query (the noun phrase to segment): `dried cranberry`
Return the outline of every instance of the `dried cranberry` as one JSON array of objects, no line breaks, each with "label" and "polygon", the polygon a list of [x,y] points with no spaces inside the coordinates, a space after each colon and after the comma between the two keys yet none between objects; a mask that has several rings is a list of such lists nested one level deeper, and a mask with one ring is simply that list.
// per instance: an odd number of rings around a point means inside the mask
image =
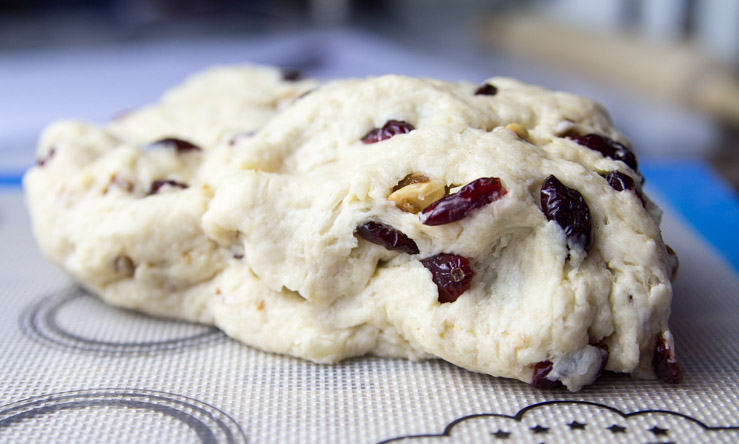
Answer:
[{"label": "dried cranberry", "polygon": [[683,380],[683,376],[681,367],[675,358],[674,345],[663,335],[659,335],[657,341],[655,351],[652,362],[652,366],[657,377],[663,381],[672,384],[678,384]]},{"label": "dried cranberry", "polygon": [[460,220],[476,209],[489,204],[501,198],[507,194],[507,190],[503,187],[499,178],[491,177],[487,178],[483,177],[475,180],[462,187],[457,193],[446,196],[433,203],[421,212],[420,219],[423,224],[433,226],[447,224]]},{"label": "dried cranberry", "polygon": [[45,155],[40,157],[36,160],[36,164],[41,167],[45,166],[55,155],[56,153],[56,149],[55,147],[51,147],[51,148]]},{"label": "dried cranberry", "polygon": [[646,203],[640,190],[636,187],[636,183],[634,181],[629,175],[622,173],[618,171],[612,171],[606,175],[606,179],[610,186],[617,191],[630,190],[634,192],[636,196],[640,199],[643,207],[646,207]]},{"label": "dried cranberry", "polygon": [[418,254],[419,250],[415,242],[403,233],[385,224],[371,221],[357,227],[355,231],[356,234],[368,241],[383,246],[389,250],[403,252],[409,254]]},{"label": "dried cranberry", "polygon": [[183,183],[168,179],[160,179],[152,182],[150,190],[149,195],[157,194],[163,186],[168,186],[176,187],[184,189],[189,187],[188,185]]},{"label": "dried cranberry", "polygon": [[456,301],[459,296],[470,288],[472,280],[476,273],[471,267],[469,260],[462,256],[443,253],[438,255],[423,259],[421,262],[432,274],[432,280],[437,285],[438,291],[438,301],[442,303],[452,302]]},{"label": "dried cranberry", "polygon": [[429,181],[428,177],[420,173],[411,173],[406,176],[395,186],[392,189],[393,192],[410,185],[417,183],[421,183]]},{"label": "dried cranberry", "polygon": [[199,151],[202,149],[194,144],[188,141],[180,139],[174,138],[165,138],[155,142],[150,145],[153,146],[161,146],[175,149],[179,153],[183,153],[193,151]]},{"label": "dried cranberry", "polygon": [[636,185],[632,178],[628,175],[625,174],[618,171],[613,171],[608,173],[605,177],[610,186],[617,191],[630,190],[634,190]]},{"label": "dried cranberry", "polygon": [[282,71],[282,79],[288,81],[297,81],[303,79],[303,75],[299,70],[295,69],[288,69]]},{"label": "dried cranberry", "polygon": [[563,228],[568,240],[568,247],[577,246],[587,249],[591,243],[591,224],[589,208],[582,195],[576,190],[566,187],[553,175],[549,175],[542,186],[540,194],[542,210],[549,221],[553,220]]},{"label": "dried cranberry", "polygon": [[489,95],[491,96],[497,94],[498,91],[496,87],[490,84],[487,83],[483,85],[476,89],[475,94],[476,95]]},{"label": "dried cranberry", "polygon": [[553,370],[553,363],[547,360],[535,364],[531,384],[529,384],[536,388],[545,390],[562,388],[563,386],[561,382],[557,380],[551,380],[546,377]]},{"label": "dried cranberry", "polygon": [[637,161],[635,155],[624,145],[611,139],[592,133],[581,136],[575,135],[567,135],[566,137],[585,147],[599,152],[605,156],[613,159],[622,161],[631,168],[637,170]]},{"label": "dried cranberry", "polygon": [[403,121],[391,120],[384,124],[382,128],[376,128],[371,131],[362,138],[362,142],[366,144],[370,144],[382,141],[390,138],[396,135],[408,133],[415,129],[411,124]]}]

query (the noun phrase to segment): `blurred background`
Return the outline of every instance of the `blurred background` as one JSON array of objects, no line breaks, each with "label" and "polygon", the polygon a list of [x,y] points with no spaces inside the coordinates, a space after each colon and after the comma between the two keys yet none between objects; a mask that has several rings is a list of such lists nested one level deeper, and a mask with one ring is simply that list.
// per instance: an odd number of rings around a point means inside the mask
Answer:
[{"label": "blurred background", "polygon": [[299,69],[306,74],[323,78],[371,75],[391,72],[477,82],[491,75],[508,75],[551,88],[571,91],[593,97],[609,108],[616,126],[632,140],[642,159],[707,163],[736,191],[739,182],[739,1],[731,0],[373,0],[0,0],[0,137],[3,169],[21,172],[33,163],[33,151],[39,131],[51,120],[65,116],[103,122],[119,112],[155,100],[164,89],[182,80],[188,73],[215,64],[247,62],[265,63]]},{"label": "blurred background", "polygon": [[610,110],[616,126],[631,139],[642,158],[702,160],[709,163],[736,189],[739,185],[739,2],[732,0],[462,0],[244,0],[0,0],[0,137],[6,166],[21,171],[32,163],[34,142],[41,128],[52,119],[71,116],[102,122],[118,112],[155,100],[160,93],[192,71],[214,64],[246,62],[268,63],[297,69],[321,78],[394,72],[477,82],[491,75],[508,75],[551,88],[571,91],[596,98]]}]

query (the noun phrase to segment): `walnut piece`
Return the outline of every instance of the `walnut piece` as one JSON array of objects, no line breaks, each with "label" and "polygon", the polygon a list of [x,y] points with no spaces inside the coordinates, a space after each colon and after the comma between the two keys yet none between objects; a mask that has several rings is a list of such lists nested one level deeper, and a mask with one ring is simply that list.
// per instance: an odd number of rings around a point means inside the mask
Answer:
[{"label": "walnut piece", "polygon": [[397,207],[404,211],[416,214],[424,209],[434,202],[444,197],[446,191],[444,182],[430,179],[424,175],[419,173],[413,173],[402,179],[387,198],[391,200],[395,203]]}]

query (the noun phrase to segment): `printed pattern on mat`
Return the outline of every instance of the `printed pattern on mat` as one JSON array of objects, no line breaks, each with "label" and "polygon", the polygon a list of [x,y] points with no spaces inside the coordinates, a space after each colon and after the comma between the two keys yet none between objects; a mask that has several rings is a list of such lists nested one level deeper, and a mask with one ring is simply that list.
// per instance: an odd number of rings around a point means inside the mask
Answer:
[{"label": "printed pattern on mat", "polygon": [[403,436],[381,441],[380,444],[405,442],[410,443],[424,443],[501,442],[505,441],[526,442],[632,442],[652,443],[705,442],[739,442],[739,426],[711,427],[685,414],[664,410],[643,410],[626,413],[607,405],[584,401],[547,401],[525,407],[513,416],[492,413],[467,415],[447,425],[442,433]]},{"label": "printed pattern on mat", "polygon": [[0,441],[25,442],[85,442],[87,437],[99,442],[145,442],[142,438],[147,437],[157,442],[247,443],[247,438],[240,426],[229,415],[215,407],[194,399],[170,393],[144,390],[124,389],[101,389],[58,393],[26,399],[0,408]]},{"label": "printed pattern on mat", "polygon": [[32,340],[49,346],[87,352],[116,355],[153,354],[193,347],[225,339],[225,335],[216,328],[176,321],[155,318],[110,306],[80,287],[74,286],[53,295],[44,297],[33,303],[21,314],[20,323],[22,332]]}]

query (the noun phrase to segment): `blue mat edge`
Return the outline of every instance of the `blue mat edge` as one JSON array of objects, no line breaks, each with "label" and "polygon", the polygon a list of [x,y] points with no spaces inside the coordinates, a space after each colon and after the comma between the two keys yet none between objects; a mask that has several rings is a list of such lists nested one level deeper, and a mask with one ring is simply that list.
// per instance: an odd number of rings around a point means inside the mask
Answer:
[{"label": "blue mat edge", "polygon": [[739,269],[739,197],[729,184],[723,181],[708,164],[700,161],[679,160],[678,161],[643,162],[640,168],[647,181],[647,185],[656,190],[657,194],[673,209],[678,213],[704,237],[738,273]]}]

